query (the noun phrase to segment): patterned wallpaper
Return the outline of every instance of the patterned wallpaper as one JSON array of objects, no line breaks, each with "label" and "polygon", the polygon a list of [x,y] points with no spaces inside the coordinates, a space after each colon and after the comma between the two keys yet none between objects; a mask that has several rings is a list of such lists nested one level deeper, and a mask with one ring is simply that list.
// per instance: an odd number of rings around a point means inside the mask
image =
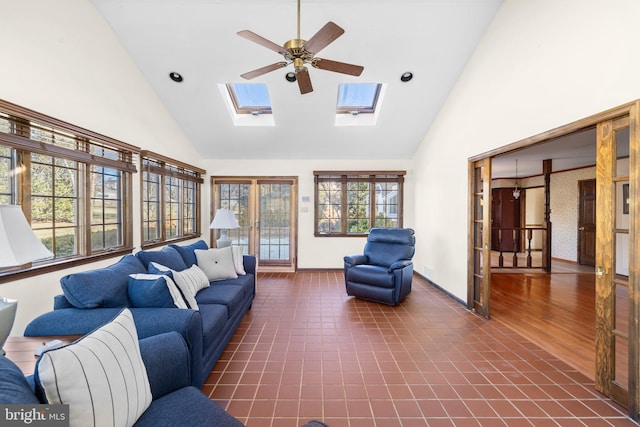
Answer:
[{"label": "patterned wallpaper", "polygon": [[551,174],[550,187],[551,219],[553,228],[552,235],[552,257],[570,261],[577,262],[577,244],[578,204],[579,200],[578,189],[578,181],[590,179],[595,179],[595,167]]}]

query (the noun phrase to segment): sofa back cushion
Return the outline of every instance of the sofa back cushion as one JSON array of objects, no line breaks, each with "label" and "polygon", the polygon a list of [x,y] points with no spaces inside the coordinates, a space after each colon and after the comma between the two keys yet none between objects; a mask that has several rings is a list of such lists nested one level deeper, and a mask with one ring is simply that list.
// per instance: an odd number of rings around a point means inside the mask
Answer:
[{"label": "sofa back cushion", "polygon": [[130,274],[146,273],[146,268],[136,256],[126,255],[115,264],[108,267],[75,273],[64,276],[60,281],[63,292],[67,300],[74,306],[78,308],[119,307],[127,307],[131,305],[128,295],[128,279]]},{"label": "sofa back cushion", "polygon": [[144,266],[144,267],[148,269],[150,263],[153,262],[166,266],[173,270],[178,271],[186,270],[187,266],[179,252],[173,247],[167,246],[159,250],[151,250],[138,252],[136,255],[140,260]]},{"label": "sofa back cushion", "polygon": [[192,265],[197,264],[197,261],[195,253],[196,249],[204,250],[209,249],[207,243],[203,240],[198,240],[197,242],[187,245],[182,246],[173,244],[169,246],[172,247],[178,251],[187,267],[191,267]]},{"label": "sofa back cushion", "polygon": [[0,356],[0,404],[40,404],[40,403],[20,369],[10,360],[3,356]]}]

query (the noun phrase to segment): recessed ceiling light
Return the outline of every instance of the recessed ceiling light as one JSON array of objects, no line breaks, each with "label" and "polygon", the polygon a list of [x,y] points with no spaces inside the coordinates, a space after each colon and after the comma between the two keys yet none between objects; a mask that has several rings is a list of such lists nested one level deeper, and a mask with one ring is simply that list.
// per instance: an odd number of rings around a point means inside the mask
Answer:
[{"label": "recessed ceiling light", "polygon": [[296,77],[295,73],[291,72],[287,72],[285,76],[286,80],[290,82],[294,82],[296,81]]},{"label": "recessed ceiling light", "polygon": [[169,76],[174,82],[178,82],[178,83],[183,81],[183,79],[182,75],[176,72],[171,72],[170,71]]},{"label": "recessed ceiling light", "polygon": [[410,81],[413,77],[413,73],[411,72],[406,72],[402,74],[400,79],[401,79],[402,82],[406,82]]}]

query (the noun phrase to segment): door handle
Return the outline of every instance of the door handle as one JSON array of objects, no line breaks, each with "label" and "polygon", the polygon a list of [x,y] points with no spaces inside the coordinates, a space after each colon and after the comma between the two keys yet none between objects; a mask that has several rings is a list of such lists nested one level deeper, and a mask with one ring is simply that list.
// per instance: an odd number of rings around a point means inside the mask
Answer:
[{"label": "door handle", "polygon": [[577,229],[580,231],[584,231],[585,229],[585,227],[582,227],[582,226]]},{"label": "door handle", "polygon": [[605,274],[605,268],[602,266],[596,266],[595,269],[595,275],[598,277],[603,277]]}]

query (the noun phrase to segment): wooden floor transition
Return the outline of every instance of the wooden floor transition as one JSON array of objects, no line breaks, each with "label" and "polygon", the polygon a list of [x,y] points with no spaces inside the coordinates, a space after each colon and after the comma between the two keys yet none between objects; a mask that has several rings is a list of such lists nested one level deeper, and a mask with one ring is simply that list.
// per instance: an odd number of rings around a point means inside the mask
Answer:
[{"label": "wooden floor transition", "polygon": [[595,278],[593,268],[560,261],[553,261],[551,274],[547,274],[537,270],[492,269],[490,310],[491,318],[503,323],[593,380],[595,368]]}]

